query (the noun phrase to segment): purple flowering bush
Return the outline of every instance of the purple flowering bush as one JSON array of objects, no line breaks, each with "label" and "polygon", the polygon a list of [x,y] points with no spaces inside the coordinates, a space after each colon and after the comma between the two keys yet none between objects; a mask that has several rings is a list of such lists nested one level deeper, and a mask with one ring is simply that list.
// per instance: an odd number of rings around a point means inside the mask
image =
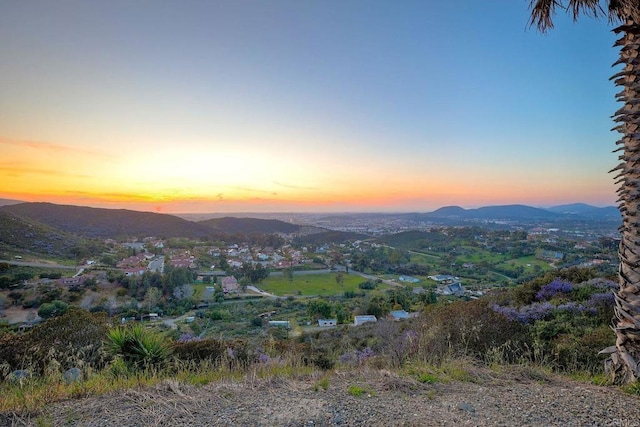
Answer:
[{"label": "purple flowering bush", "polygon": [[339,356],[338,360],[342,364],[358,365],[362,365],[375,356],[375,352],[369,347],[365,347],[364,349],[345,353]]},{"label": "purple flowering bush", "polygon": [[548,284],[543,286],[536,294],[536,300],[541,301],[547,301],[553,298],[558,295],[565,295],[571,293],[573,289],[572,283],[561,279],[557,278]]},{"label": "purple flowering bush", "polygon": [[[533,346],[536,350],[536,359],[540,358],[559,370],[588,370],[594,372],[602,369],[602,361],[598,354],[600,350],[613,344],[615,338],[608,327],[613,312],[615,283],[604,279],[589,279],[577,284],[563,278],[557,277],[549,282],[541,284],[538,278],[533,283],[523,285],[520,289],[500,296],[491,307],[496,312],[511,320],[516,321],[526,326]],[[521,304],[522,289],[530,291],[537,288],[534,299],[525,304]]]}]

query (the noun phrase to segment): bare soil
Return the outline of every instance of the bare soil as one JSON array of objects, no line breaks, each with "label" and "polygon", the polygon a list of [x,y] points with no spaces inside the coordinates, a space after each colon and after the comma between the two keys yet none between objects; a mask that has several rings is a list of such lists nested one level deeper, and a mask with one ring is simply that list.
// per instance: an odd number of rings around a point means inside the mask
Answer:
[{"label": "bare soil", "polygon": [[[475,368],[467,380],[428,384],[384,370],[359,370],[348,372],[319,373],[301,378],[253,378],[249,376],[241,381],[227,381],[198,386],[180,384],[170,379],[152,388],[126,390],[115,394],[59,402],[31,415],[0,414],[0,425],[5,426],[200,426],[538,426],[640,426],[640,397],[623,392],[615,387],[604,387],[573,381],[561,376],[542,374],[524,366],[496,372],[485,368]],[[354,387],[364,392],[359,396]]]}]

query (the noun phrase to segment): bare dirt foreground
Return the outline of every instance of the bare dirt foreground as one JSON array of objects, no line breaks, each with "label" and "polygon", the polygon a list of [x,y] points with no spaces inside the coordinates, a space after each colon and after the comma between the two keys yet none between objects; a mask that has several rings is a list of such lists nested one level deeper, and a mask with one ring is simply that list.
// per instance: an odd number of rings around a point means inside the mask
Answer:
[{"label": "bare dirt foreground", "polygon": [[[525,369],[511,368],[506,372],[496,373],[487,369],[475,371],[469,381],[426,384],[386,371],[363,371],[329,374],[326,381],[320,376],[295,379],[274,378],[219,382],[197,387],[166,381],[153,388],[127,390],[117,394],[60,402],[43,409],[41,414],[29,416],[6,414],[0,415],[0,425],[13,426],[33,425],[42,426],[307,426],[640,426],[640,398],[621,392],[618,388],[594,386],[551,375],[538,376]],[[361,396],[355,396],[354,387],[365,390]]]}]

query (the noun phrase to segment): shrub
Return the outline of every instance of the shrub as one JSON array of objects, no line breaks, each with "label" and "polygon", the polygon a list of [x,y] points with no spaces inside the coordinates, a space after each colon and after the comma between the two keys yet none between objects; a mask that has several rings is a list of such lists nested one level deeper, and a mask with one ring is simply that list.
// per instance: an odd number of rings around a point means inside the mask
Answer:
[{"label": "shrub", "polygon": [[58,300],[54,300],[51,302],[46,302],[41,305],[38,311],[38,315],[44,319],[47,319],[53,317],[59,316],[65,313],[69,308],[68,304],[63,301]]},{"label": "shrub", "polygon": [[172,344],[173,356],[178,360],[187,361],[194,361],[198,362],[207,361],[217,365],[224,359],[227,347],[224,342],[213,339],[194,339],[184,340],[182,339]]},{"label": "shrub", "polygon": [[70,308],[66,314],[48,320],[36,326],[22,336],[8,335],[0,336],[0,364],[7,363],[14,369],[28,368],[39,374],[44,373],[48,366],[54,364],[63,370],[75,367],[92,367],[98,370],[105,366],[108,358],[103,345],[105,336],[109,326],[108,319],[103,315],[95,315],[79,308]]},{"label": "shrub", "polygon": [[536,294],[536,299],[540,301],[550,300],[555,296],[559,294],[567,294],[573,291],[573,287],[570,282],[557,278],[548,284],[543,286]]},{"label": "shrub", "polygon": [[524,353],[529,341],[526,329],[523,325],[495,312],[489,305],[487,301],[481,300],[466,302],[458,302],[447,305],[428,306],[424,315],[416,326],[417,354],[424,360],[442,360],[445,356],[460,355],[466,355],[481,359],[491,350],[498,348],[508,348],[508,352],[503,355],[507,362],[519,359]]},{"label": "shrub", "polygon": [[135,324],[128,327],[118,327],[109,331],[107,335],[107,347],[113,354],[119,357],[129,366],[133,368],[140,369],[157,368],[166,362],[171,354],[172,348],[163,335],[154,331],[148,330],[141,324]]},{"label": "shrub", "polygon": [[371,290],[376,289],[377,285],[377,283],[370,281],[363,281],[365,282],[361,282],[358,286],[360,289]]}]

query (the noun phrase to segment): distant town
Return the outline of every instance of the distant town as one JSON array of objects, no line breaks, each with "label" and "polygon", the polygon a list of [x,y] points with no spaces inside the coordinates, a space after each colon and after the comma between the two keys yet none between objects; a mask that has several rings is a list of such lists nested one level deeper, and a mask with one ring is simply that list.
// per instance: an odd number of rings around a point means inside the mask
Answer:
[{"label": "distant town", "polygon": [[[444,300],[475,299],[492,290],[517,285],[554,269],[572,267],[591,268],[603,276],[614,276],[617,263],[616,212],[577,204],[572,208],[581,212],[542,211],[535,208],[505,207],[491,215],[451,208],[428,214],[265,214],[246,217],[187,215],[176,216],[129,212],[127,217],[112,218],[116,211],[26,203],[0,207],[0,326],[27,328],[76,305],[94,312],[102,311],[122,321],[153,321],[182,333],[204,336],[212,334],[238,336],[284,327],[285,333],[347,324],[356,325],[383,318],[402,320],[422,310],[423,306]],[[158,226],[166,236],[140,234]],[[82,214],[76,222],[65,220],[76,211]],[[127,231],[122,224],[131,224]]]}]

